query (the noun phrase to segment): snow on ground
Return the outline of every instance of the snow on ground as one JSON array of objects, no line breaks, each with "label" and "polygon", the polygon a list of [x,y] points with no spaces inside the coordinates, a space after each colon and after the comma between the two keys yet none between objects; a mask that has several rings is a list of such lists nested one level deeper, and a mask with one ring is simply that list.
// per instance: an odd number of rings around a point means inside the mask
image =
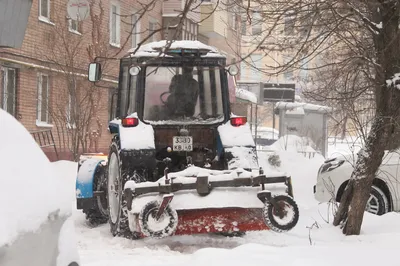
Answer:
[{"label": "snow on ground", "polygon": [[[160,240],[148,239],[133,241],[121,238],[115,238],[110,235],[108,223],[95,228],[90,228],[86,225],[84,216],[79,210],[74,213],[75,223],[78,239],[78,244],[82,265],[92,266],[163,265],[227,265],[231,266],[248,264],[253,266],[257,265],[314,266],[352,265],[374,266],[378,264],[391,265],[399,265],[397,258],[397,244],[400,240],[400,216],[396,213],[390,213],[380,217],[365,213],[361,236],[347,237],[341,234],[340,228],[332,226],[333,212],[333,205],[325,204],[318,204],[313,197],[313,192],[312,188],[315,182],[317,172],[324,158],[318,155],[310,160],[297,152],[277,150],[276,153],[280,156],[281,168],[271,168],[267,161],[267,153],[259,152],[260,163],[265,169],[287,172],[293,177],[294,195],[300,210],[300,220],[296,227],[287,233],[263,232],[248,232],[245,236],[228,238],[216,235],[174,236]],[[76,164],[69,162],[58,162],[57,166],[65,176],[70,175],[71,183],[71,190],[75,183]]]}]

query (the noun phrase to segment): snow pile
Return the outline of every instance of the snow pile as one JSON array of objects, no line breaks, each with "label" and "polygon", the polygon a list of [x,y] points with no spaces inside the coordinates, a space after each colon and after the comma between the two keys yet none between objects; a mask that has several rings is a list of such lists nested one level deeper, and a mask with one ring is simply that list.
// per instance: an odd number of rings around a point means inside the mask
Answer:
[{"label": "snow pile", "polygon": [[391,79],[386,80],[387,87],[395,86],[398,89],[400,89],[400,73],[395,73],[393,78]]},{"label": "snow pile", "polygon": [[72,196],[73,191],[66,189],[65,182],[53,169],[52,165],[28,131],[13,117],[0,108],[0,122],[1,126],[0,135],[0,160],[1,164],[0,187],[0,208],[2,218],[0,220],[0,247],[17,239],[20,234],[37,230],[42,223],[46,222],[49,214],[58,210],[60,215],[68,215],[71,211]]},{"label": "snow pile", "polygon": [[243,89],[237,88],[235,93],[237,98],[241,98],[240,99],[249,101],[255,104],[259,103],[258,102],[257,96],[253,93],[247,90]]},{"label": "snow pile", "polygon": [[145,122],[150,124],[153,125],[186,125],[184,124],[192,125],[194,124],[199,125],[216,124],[214,123],[222,122],[224,119],[224,115],[220,115],[218,116],[205,119],[199,117],[192,118],[194,117],[181,118],[173,120],[157,120],[159,121],[146,120]]},{"label": "snow pile", "polygon": [[285,135],[281,137],[275,142],[270,146],[270,149],[277,151],[278,150],[282,150],[294,152],[311,153],[316,153],[316,150],[312,147],[315,147],[315,145],[312,141],[312,140],[306,137],[302,137],[295,135]]},{"label": "snow pile", "polygon": [[218,127],[218,132],[222,142],[223,147],[245,146],[255,146],[254,140],[248,123],[238,127],[235,127],[231,125],[230,121],[228,121],[228,122]]},{"label": "snow pile", "polygon": [[[164,52],[167,45],[167,40],[160,40],[162,41],[148,43],[139,47],[135,54],[133,54],[137,47],[133,48],[128,51],[128,55],[133,57],[146,56],[159,56],[162,51],[161,56],[164,56],[163,52]],[[191,49],[206,50],[210,51],[206,56],[220,57],[225,58],[225,56],[219,53],[219,51],[214,47],[210,46],[198,41],[178,40],[179,41],[174,41],[170,44],[169,49]]]},{"label": "snow pile", "polygon": [[258,169],[258,165],[257,158],[253,147],[232,147],[230,148],[225,148],[225,152],[231,154],[233,158],[229,161],[228,166],[229,169],[241,168],[248,169]]},{"label": "snow pile", "polygon": [[[279,137],[279,131],[276,129],[269,127],[257,127],[257,138],[268,139],[273,139],[277,140]],[[252,133],[254,136],[256,132],[255,127],[253,127],[252,132]]]},{"label": "snow pile", "polygon": [[[153,149],[155,148],[154,137],[154,131],[152,125],[147,125],[140,120],[138,125],[134,127],[122,127],[120,119],[114,119],[108,124],[113,124],[118,126],[119,130],[121,145],[121,149],[130,150]],[[130,115],[129,114],[128,118],[138,118],[137,113],[134,113]]]},{"label": "snow pile", "polygon": [[349,137],[342,140],[341,139],[337,140],[335,140],[332,138],[328,139],[328,158],[331,158],[346,155],[352,155],[354,158],[361,149],[363,145],[363,143],[358,139],[354,139],[350,137]]},{"label": "snow pile", "polygon": [[296,109],[301,110],[298,108],[302,108],[304,110],[318,112],[327,113],[332,111],[333,109],[330,107],[312,104],[308,103],[298,102],[291,103],[293,102],[277,102],[275,106],[276,109],[285,110]]},{"label": "snow pile", "polygon": [[291,176],[294,192],[294,198],[299,206],[307,207],[310,206],[315,206],[317,202],[314,197],[313,191],[313,187],[316,183],[318,170],[325,160],[322,155],[318,154],[311,158],[307,158],[295,151],[276,150],[275,154],[279,156],[281,163],[279,167],[272,167],[268,161],[269,154],[264,152],[259,152],[258,155],[259,163],[267,175],[271,173],[282,172],[286,173],[286,175]]}]

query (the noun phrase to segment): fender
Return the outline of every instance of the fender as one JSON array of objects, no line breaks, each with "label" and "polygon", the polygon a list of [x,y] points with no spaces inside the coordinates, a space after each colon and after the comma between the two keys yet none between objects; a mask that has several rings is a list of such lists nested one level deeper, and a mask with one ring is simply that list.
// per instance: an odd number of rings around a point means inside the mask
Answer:
[{"label": "fender", "polygon": [[80,167],[77,175],[76,186],[76,197],[77,199],[82,198],[92,198],[93,196],[93,184],[94,176],[98,167],[100,167],[101,164],[106,161],[105,159],[92,157],[84,161]]}]

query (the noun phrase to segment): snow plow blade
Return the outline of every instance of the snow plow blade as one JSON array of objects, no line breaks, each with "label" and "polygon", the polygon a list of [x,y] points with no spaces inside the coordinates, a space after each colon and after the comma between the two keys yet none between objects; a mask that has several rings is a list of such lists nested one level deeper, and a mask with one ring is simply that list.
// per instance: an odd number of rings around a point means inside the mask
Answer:
[{"label": "snow plow blade", "polygon": [[[297,223],[299,218],[299,211],[297,205],[293,199],[291,177],[281,176],[267,177],[263,175],[252,177],[241,177],[219,179],[204,175],[184,180],[180,179],[168,178],[160,183],[136,183],[129,181],[125,187],[124,191],[127,202],[128,211],[132,214],[130,219],[132,219],[131,228],[140,238],[147,237],[160,238],[175,235],[187,235],[213,233],[223,233],[229,235],[251,231],[272,230],[278,232],[290,231]],[[246,198],[239,197],[235,199],[250,202],[258,207],[229,206],[222,204],[223,207],[217,206],[211,202],[223,200],[218,196],[225,196],[236,197],[235,190],[229,191],[230,188],[242,188],[247,187],[253,188],[245,192]],[[273,195],[265,186],[274,183],[284,183],[286,187],[286,194]],[[192,199],[201,203],[203,207],[188,205],[189,198],[184,198],[190,194]],[[262,188],[256,192],[257,187]],[[220,188],[228,188],[219,191]]]},{"label": "snow plow blade", "polygon": [[178,227],[174,235],[184,235],[212,233],[231,232],[259,231],[264,230],[269,230],[264,221],[263,216],[263,210],[258,208],[249,209],[241,208],[217,208],[213,209],[178,210]]}]

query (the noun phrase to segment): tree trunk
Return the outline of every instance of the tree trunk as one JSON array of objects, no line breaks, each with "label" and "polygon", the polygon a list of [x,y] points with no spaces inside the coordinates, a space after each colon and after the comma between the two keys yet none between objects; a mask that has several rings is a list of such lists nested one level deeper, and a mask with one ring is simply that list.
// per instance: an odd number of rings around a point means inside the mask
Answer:
[{"label": "tree trunk", "polygon": [[339,208],[333,223],[336,226],[344,222],[343,233],[347,235],[356,235],[360,234],[361,226],[366,205],[375,175],[382,161],[385,149],[389,147],[394,148],[398,148],[398,143],[393,143],[392,137],[399,131],[400,111],[400,90],[395,79],[396,73],[400,73],[400,56],[398,52],[398,48],[400,44],[399,23],[399,7],[396,1],[387,1],[385,2],[375,1],[368,2],[372,17],[372,21],[381,22],[382,28],[378,29],[379,33],[373,33],[373,42],[377,58],[377,65],[375,68],[376,77],[375,75],[376,86],[375,90],[376,106],[376,114],[369,133],[364,148],[359,152],[356,165],[349,182],[342,196]]},{"label": "tree trunk", "polygon": [[333,223],[336,226],[343,222],[345,222],[343,233],[347,235],[358,235],[360,232],[362,222],[365,208],[368,200],[373,180],[382,160],[387,141],[388,136],[387,132],[388,124],[387,118],[382,118],[382,116],[377,116],[374,120],[371,132],[368,136],[366,143],[363,149],[359,152],[356,166],[352,174],[349,182],[342,196],[339,208]]}]

